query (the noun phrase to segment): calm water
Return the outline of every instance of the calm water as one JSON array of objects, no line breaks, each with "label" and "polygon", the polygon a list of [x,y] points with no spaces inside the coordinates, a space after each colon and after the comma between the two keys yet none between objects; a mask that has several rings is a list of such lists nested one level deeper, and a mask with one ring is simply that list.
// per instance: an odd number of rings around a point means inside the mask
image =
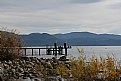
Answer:
[{"label": "calm water", "polygon": [[[78,48],[81,52],[83,49],[83,51],[87,58],[91,57],[93,55],[97,56],[95,57],[100,57],[100,56],[104,57],[108,57],[106,56],[108,55],[112,56],[118,60],[120,60],[121,58],[121,46],[72,46],[72,48],[70,49],[68,49],[68,58],[76,57],[77,59],[81,54],[80,52],[79,54]],[[35,56],[39,58],[43,57],[44,58],[51,58],[55,56],[52,55],[45,55],[46,51],[47,50],[41,50],[41,54],[42,55],[38,56],[38,50],[34,50],[34,56]],[[30,57],[31,55],[31,51],[29,50],[28,49],[27,53]],[[60,57],[59,55],[58,57]]]},{"label": "calm water", "polygon": [[80,54],[77,49],[83,50],[81,49],[83,49],[85,54],[87,58],[91,57],[93,55],[97,57],[100,57],[101,56],[105,58],[105,56],[106,58],[108,54],[109,55],[113,57],[118,60],[120,60],[121,58],[121,46],[74,46],[72,50],[69,50],[70,56],[71,58],[71,56],[78,57],[80,56]]}]

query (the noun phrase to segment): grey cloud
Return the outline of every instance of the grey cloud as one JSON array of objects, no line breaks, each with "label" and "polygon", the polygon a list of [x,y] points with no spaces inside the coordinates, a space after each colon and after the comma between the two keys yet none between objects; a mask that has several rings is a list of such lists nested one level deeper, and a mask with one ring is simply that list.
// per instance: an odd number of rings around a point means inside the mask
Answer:
[{"label": "grey cloud", "polygon": [[[20,32],[24,33],[35,32],[48,32],[48,31],[52,32],[53,31],[58,32],[62,33],[60,32],[66,33],[64,32],[78,31],[82,31],[99,32],[108,32],[113,30],[115,26],[119,27],[120,26],[115,24],[120,24],[120,15],[120,11],[114,11],[117,13],[114,13],[112,9],[108,8],[101,3],[96,3],[97,2],[104,1],[102,0],[1,0],[0,3],[0,25],[6,25],[12,27],[12,26],[18,29],[20,29]],[[118,20],[119,21],[118,23],[114,23],[116,20]],[[87,5],[90,3],[94,3],[96,4],[93,4]],[[109,31],[109,27],[111,27],[110,29]]]},{"label": "grey cloud", "polygon": [[110,8],[115,9],[121,9],[121,2],[119,3],[113,4],[109,6]]},{"label": "grey cloud", "polygon": [[79,3],[93,3],[102,1],[104,0],[72,0],[72,2]]},{"label": "grey cloud", "polygon": [[60,0],[25,0],[27,1],[23,0],[3,0],[5,1],[0,1],[0,6],[1,8],[0,9],[7,9],[8,11],[8,9],[12,10],[16,9],[15,10],[19,9],[17,10],[23,10],[21,9],[25,10],[29,9],[28,10],[30,9],[31,10],[36,10],[41,9],[39,10],[45,9],[49,9],[58,7],[67,3],[68,3],[68,1]]},{"label": "grey cloud", "polygon": [[1,1],[0,2],[0,10],[3,10],[4,8],[4,12],[6,10],[17,10],[15,11],[20,10],[20,11],[25,10],[23,11],[27,10],[25,11],[34,10],[50,9],[57,8],[65,5],[77,3],[93,3],[98,2],[103,0],[25,0],[27,1],[23,0],[3,0]]},{"label": "grey cloud", "polygon": [[27,1],[23,0],[1,0],[0,3],[0,12],[3,13],[1,12],[9,14],[14,13],[18,14],[28,12],[36,13],[36,11],[49,10],[57,10],[62,8],[60,7],[66,8],[67,5],[80,3],[84,4],[82,3],[86,4],[84,3],[93,3],[98,2],[103,0],[25,0]]}]

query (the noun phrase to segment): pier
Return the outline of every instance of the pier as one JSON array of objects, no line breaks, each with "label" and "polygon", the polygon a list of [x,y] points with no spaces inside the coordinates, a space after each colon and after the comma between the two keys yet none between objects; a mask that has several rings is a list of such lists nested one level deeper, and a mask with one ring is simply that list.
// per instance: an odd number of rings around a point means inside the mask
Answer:
[{"label": "pier", "polygon": [[[65,42],[63,46],[58,46],[57,43],[54,43],[54,46],[38,47],[24,47],[20,48],[22,49],[24,53],[23,53],[26,57],[28,55],[27,51],[30,50],[28,51],[32,53],[29,53],[32,55],[30,56],[35,56],[35,51],[37,54],[36,55],[40,56],[41,55],[43,54],[44,55],[55,55],[53,56],[62,55],[67,56],[68,52],[68,49],[72,48],[70,47],[72,46],[67,46],[67,42],[66,44]],[[40,52],[43,50],[45,50],[45,53],[44,54],[42,53]]]}]

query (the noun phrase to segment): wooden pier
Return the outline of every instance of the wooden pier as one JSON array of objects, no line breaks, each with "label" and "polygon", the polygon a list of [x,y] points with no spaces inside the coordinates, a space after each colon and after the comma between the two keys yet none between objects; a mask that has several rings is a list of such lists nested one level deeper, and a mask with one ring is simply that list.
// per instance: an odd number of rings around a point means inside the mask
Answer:
[{"label": "wooden pier", "polygon": [[33,48],[29,47],[24,47],[20,48],[23,50],[25,56],[29,55],[28,54],[27,51],[28,49],[31,53],[31,56],[35,56],[34,51],[35,53],[35,49],[37,51],[37,55],[40,55],[38,56],[42,55],[41,52],[41,50],[45,50],[46,51],[44,55],[52,55],[56,56],[59,55],[63,55],[67,56],[68,52],[68,49],[72,48],[70,47],[72,46],[67,46],[67,42],[66,44],[65,42],[63,46],[57,46],[57,43],[54,43],[54,46],[50,46],[49,48],[49,46],[43,47],[31,47]]}]

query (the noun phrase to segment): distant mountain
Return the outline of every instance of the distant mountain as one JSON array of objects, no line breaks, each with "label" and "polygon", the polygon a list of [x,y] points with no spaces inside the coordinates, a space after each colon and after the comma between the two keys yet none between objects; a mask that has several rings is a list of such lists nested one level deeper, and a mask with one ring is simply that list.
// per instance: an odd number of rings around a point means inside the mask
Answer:
[{"label": "distant mountain", "polygon": [[87,32],[70,32],[72,33],[60,34],[56,34],[52,35],[45,33],[39,34],[41,33],[32,33],[28,35],[20,35],[23,39],[25,44],[28,46],[40,46],[53,45],[54,42],[58,42],[59,45],[61,45],[65,42],[66,42],[70,45],[86,46],[121,46],[121,35],[107,34],[98,34]]},{"label": "distant mountain", "polygon": [[39,34],[41,33],[32,33],[28,35],[19,35],[22,37],[23,41],[26,46],[42,46],[53,45],[54,42],[59,41],[60,41],[60,40],[52,35],[45,33]]},{"label": "distant mountain", "polygon": [[54,34],[54,36],[60,39],[66,40],[69,39],[73,39],[83,37],[92,37],[93,36],[94,37],[98,35],[93,33],[87,32],[70,32],[72,33],[60,34]]}]

